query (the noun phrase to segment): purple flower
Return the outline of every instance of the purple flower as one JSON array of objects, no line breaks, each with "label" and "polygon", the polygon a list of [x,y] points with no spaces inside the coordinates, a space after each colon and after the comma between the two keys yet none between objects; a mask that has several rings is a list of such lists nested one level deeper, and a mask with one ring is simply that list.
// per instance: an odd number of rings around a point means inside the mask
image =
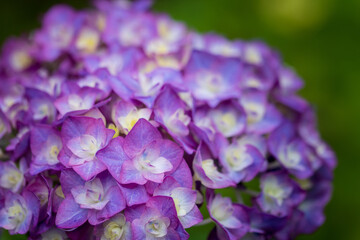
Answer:
[{"label": "purple flower", "polygon": [[159,55],[165,55],[174,52],[178,51],[181,46],[186,43],[187,37],[187,31],[184,25],[178,22],[173,21],[169,17],[165,16],[160,16],[155,19],[154,23],[155,29],[154,35],[145,42],[143,47],[145,52],[148,56]]},{"label": "purple flower", "polygon": [[50,194],[50,187],[52,183],[51,179],[47,178],[42,175],[40,175],[34,179],[27,184],[26,189],[27,190],[33,193],[39,200],[40,205],[39,220],[40,221],[44,219],[50,215],[47,211],[48,209]]},{"label": "purple flower", "polygon": [[[312,151],[315,156],[313,158],[309,158],[311,164],[316,171],[321,165],[321,162],[324,162],[329,168],[334,169],[336,166],[337,162],[335,154],[327,144],[322,140],[318,131],[316,127],[316,117],[313,109],[309,108],[303,115],[300,121],[298,128],[299,134],[301,137],[310,147]],[[319,160],[320,158],[320,164],[318,160]]]},{"label": "purple flower", "polygon": [[206,106],[203,106],[195,110],[193,118],[193,122],[192,126],[193,130],[198,136],[202,140],[212,147],[211,149],[214,153],[213,145],[217,132],[225,137],[233,137],[241,134],[245,130],[246,124],[246,116],[244,110],[240,105],[240,104],[232,100],[222,102],[214,108],[210,108]]},{"label": "purple flower", "polygon": [[265,174],[260,178],[261,182],[260,184],[262,192],[256,199],[256,201],[264,212],[272,214],[281,217],[289,214],[293,208],[299,205],[304,199],[305,195],[302,189],[287,175],[283,172],[273,172]]},{"label": "purple flower", "polygon": [[220,151],[219,158],[223,167],[228,174],[231,179],[237,183],[241,181],[245,181],[246,182],[251,180],[261,171],[265,170],[267,164],[262,154],[257,148],[252,145],[241,142],[241,139],[234,139],[230,145],[226,139],[219,137],[219,147]]},{"label": "purple flower", "polygon": [[32,193],[28,191],[24,191],[21,195],[8,192],[5,197],[5,201],[0,211],[0,227],[7,229],[12,234],[24,234],[32,227],[36,227],[38,219],[39,211],[39,201],[36,196]]},{"label": "purple flower", "polygon": [[60,113],[63,116],[68,113],[84,110],[89,110],[93,107],[101,94],[102,93],[98,90],[93,88],[89,88],[85,87],[78,90],[78,91],[61,96],[55,100],[54,104],[57,109]]},{"label": "purple flower", "polygon": [[88,180],[106,169],[106,167],[97,156],[97,152],[107,146],[114,135],[114,131],[109,129],[105,128],[103,121],[100,119],[96,119],[88,117],[69,117],[63,124],[61,132],[61,135],[63,143],[63,147],[58,157],[59,161],[67,167],[73,168],[84,180]]},{"label": "purple flower", "polygon": [[11,158],[14,160],[21,158],[28,149],[30,134],[29,128],[26,126],[20,129],[15,137],[11,139],[10,143],[6,148],[7,151],[11,151],[12,153]]},{"label": "purple flower", "polygon": [[67,6],[63,5],[59,5],[50,9],[46,15],[44,16],[42,29],[36,32],[35,37],[35,42],[38,46],[40,50],[37,57],[43,60],[50,61],[55,59],[64,51],[69,47],[72,41],[78,24],[76,20],[76,14],[74,10]]},{"label": "purple flower", "polygon": [[[23,38],[12,38],[5,42],[0,57],[0,187],[0,227],[9,230],[10,234],[27,234],[28,239],[81,239],[91,237],[100,240],[154,239],[170,240],[189,239],[184,229],[215,222],[216,226],[208,235],[208,239],[292,239],[300,234],[313,232],[325,221],[324,209],[330,198],[336,155],[320,136],[316,124],[315,114],[309,103],[297,94],[304,83],[290,67],[284,66],[279,55],[265,44],[257,41],[229,40],[215,34],[202,35],[188,30],[185,24],[172,20],[169,16],[150,12],[152,0],[95,0],[93,9],[77,11],[65,5],[54,6],[44,16],[41,28]],[[238,204],[220,194],[237,197]],[[203,221],[203,214],[211,216]],[[260,194],[256,185],[260,181]]]},{"label": "purple flower", "polygon": [[[135,77],[127,78],[122,77],[122,81],[131,91],[133,96],[131,97],[143,103],[148,107],[153,107],[154,101],[157,95],[165,84],[170,84],[179,88],[183,88],[182,76],[181,76],[180,72],[169,68],[159,68],[161,67],[149,70],[145,69],[137,71],[140,73],[134,73]],[[116,90],[116,86],[114,86],[115,92],[118,93]]]},{"label": "purple flower", "polygon": [[255,233],[260,237],[260,236],[264,237],[267,235],[272,235],[272,234],[282,230],[286,226],[288,221],[288,217],[287,216],[281,217],[279,217],[269,214],[263,212],[259,209],[255,207],[249,207],[241,204],[240,207],[248,214],[250,221],[250,232]]},{"label": "purple flower", "polygon": [[[21,84],[28,88],[26,94],[29,99],[33,98],[41,100],[40,103],[50,101],[52,106],[54,101],[53,97],[56,97],[60,95],[62,89],[61,88],[65,81],[65,77],[57,73],[50,74],[47,69],[40,69],[36,72],[32,72],[28,73],[26,77],[24,75],[21,79]],[[29,78],[31,78],[31,82],[28,81]],[[38,90],[40,91],[34,91],[34,89]],[[53,119],[50,120],[53,121]],[[33,109],[36,110],[38,109]]]},{"label": "purple flower", "polygon": [[193,161],[193,169],[195,173],[195,178],[201,181],[202,184],[207,187],[212,189],[225,188],[231,186],[235,186],[236,184],[227,174],[223,173],[219,170],[215,164],[215,160],[212,157],[210,152],[208,148],[204,143],[200,143],[199,148],[198,148]]},{"label": "purple flower", "polygon": [[297,95],[297,91],[303,87],[303,82],[292,69],[283,67],[281,67],[277,73],[279,81],[279,88],[275,89],[274,94],[274,98],[281,103],[289,108],[299,112],[304,112],[310,105],[303,99]]},{"label": "purple flower", "polygon": [[178,220],[175,206],[173,200],[169,197],[158,196],[152,198],[145,204],[126,209],[125,214],[126,218],[132,222],[131,225],[134,239],[156,239],[158,238],[166,240],[179,239],[188,239],[188,235]]},{"label": "purple flower", "polygon": [[147,108],[137,109],[136,106],[131,103],[131,102],[120,101],[115,104],[115,105],[112,110],[112,119],[115,124],[119,129],[119,131],[123,134],[128,134],[137,122],[138,120],[142,118],[148,120],[152,114],[152,110]]},{"label": "purple flower", "polygon": [[68,239],[68,237],[65,232],[59,229],[53,228],[50,229],[45,232],[41,234],[42,239],[60,239],[58,240]]},{"label": "purple flower", "polygon": [[4,88],[0,89],[0,94],[1,96],[0,101],[0,105],[1,109],[5,115],[9,110],[9,109],[18,103],[22,101],[25,92],[25,88],[22,85],[15,83],[13,79],[8,79],[8,81],[4,81],[3,84],[4,84]]},{"label": "purple flower", "polygon": [[29,170],[32,175],[36,175],[40,172],[50,169],[58,170],[62,168],[59,159],[58,161],[58,156],[62,148],[62,141],[59,132],[50,126],[46,125],[37,125],[31,130],[30,139],[30,145],[33,156],[30,166],[30,170]]},{"label": "purple flower", "polygon": [[127,222],[125,215],[121,213],[119,213],[100,225],[97,225],[95,230],[97,235],[97,239],[104,240],[114,240],[112,239],[123,240],[132,239],[132,235],[131,224],[128,220]]},{"label": "purple flower", "polygon": [[102,80],[102,75],[98,72],[93,73],[95,74],[90,74],[82,78],[77,81],[77,85],[81,88],[92,88],[100,91],[100,93],[98,93],[100,99],[101,98],[105,98],[110,95],[111,90],[112,90],[108,83],[108,82],[103,79]]},{"label": "purple flower", "polygon": [[83,60],[85,69],[88,73],[95,74],[98,76],[104,76],[99,73],[103,73],[99,70],[105,70],[106,73],[113,77],[117,77],[134,68],[135,66],[135,60],[142,58],[142,53],[136,49],[121,49],[113,47],[115,48],[110,48],[106,51],[98,52],[95,54],[85,56]]},{"label": "purple flower", "polygon": [[253,41],[255,42],[248,42],[243,44],[243,50],[241,58],[248,64],[258,66],[264,66],[268,65],[268,67],[276,68],[279,63],[278,55],[265,44],[261,42],[257,41]]},{"label": "purple flower", "polygon": [[266,92],[254,91],[250,91],[245,93],[244,93],[240,99],[240,102],[244,109],[246,113],[247,119],[247,124],[246,131],[250,133],[263,134],[269,133],[275,129],[281,122],[281,116],[280,112],[276,109],[274,105],[268,103],[267,97],[268,97]]},{"label": "purple flower", "polygon": [[162,92],[158,96],[155,102],[154,108],[155,116],[155,120],[161,123],[163,127],[167,129],[171,135],[185,150],[189,154],[193,153],[195,144],[193,140],[190,135],[189,125],[191,121],[191,117],[186,113],[186,105],[176,93],[174,90],[167,86],[166,86]]},{"label": "purple flower", "polygon": [[5,42],[1,58],[1,62],[6,66],[6,70],[11,72],[21,72],[28,69],[33,63],[34,61],[33,56],[34,52],[34,48],[27,40],[23,39],[21,39],[11,38]]},{"label": "purple flower", "polygon": [[242,66],[241,62],[235,59],[211,55],[207,53],[198,51],[194,51],[185,69],[185,74],[184,79],[185,83],[196,99],[198,100],[207,102],[211,107],[215,107],[220,101],[238,96],[240,92],[238,87],[238,83],[241,79]]},{"label": "purple flower", "polygon": [[[113,142],[117,141],[117,149],[109,147],[100,152],[100,156],[103,162],[108,168],[110,172],[120,183],[125,184],[135,183],[138,184],[143,185],[149,181],[160,183],[162,182],[166,173],[173,172],[179,165],[182,159],[183,151],[174,143],[172,141],[163,139],[157,129],[144,119],[140,119],[125,138],[124,140],[120,139],[115,139],[111,141]],[[113,158],[114,154],[117,154],[116,158]],[[109,145],[110,146],[116,145],[114,143]]]},{"label": "purple flower", "polygon": [[103,34],[104,41],[108,44],[116,43],[124,47],[131,47],[140,46],[145,43],[147,39],[151,38],[155,30],[153,25],[154,21],[153,17],[150,15],[142,13],[137,13],[133,12],[131,15],[131,18],[126,18],[129,17],[129,13],[119,12],[116,14],[108,15],[108,23]]},{"label": "purple flower", "polygon": [[184,228],[188,228],[202,221],[203,218],[197,206],[196,207],[197,194],[196,190],[193,190],[189,188],[183,187],[172,177],[166,177],[163,183],[156,188],[154,192],[154,196],[167,196],[172,198],[174,202],[176,209],[178,217],[180,221]]},{"label": "purple flower", "polygon": [[306,154],[307,146],[301,139],[297,137],[294,125],[288,121],[284,121],[270,136],[268,142],[270,152],[274,155],[279,162],[291,173],[297,177],[303,179],[308,177],[313,174],[308,157]]},{"label": "purple flower", "polygon": [[203,51],[206,51],[214,55],[218,55],[226,57],[235,57],[240,58],[241,54],[243,50],[243,44],[239,40],[232,42],[228,40],[223,37],[213,34],[208,34],[202,35],[194,33],[192,34],[192,38],[193,44],[195,49]]},{"label": "purple flower", "polygon": [[146,203],[149,199],[151,195],[148,192],[145,186],[144,185],[130,184],[122,184],[124,185],[119,185],[124,197],[126,201],[127,206],[132,206],[134,205]]},{"label": "purple flower", "polygon": [[298,219],[297,228],[297,233],[308,234],[314,232],[317,228],[323,224],[325,220],[324,209],[326,205],[330,200],[332,193],[332,186],[330,180],[327,179],[321,176],[320,171],[311,179],[307,181],[303,187],[304,189],[308,190],[305,200],[299,205],[298,210],[303,214],[302,218]]},{"label": "purple flower", "polygon": [[281,91],[285,93],[293,93],[299,90],[303,87],[304,83],[303,84],[302,78],[301,80],[292,69],[288,68],[283,68],[278,72],[279,76],[279,82]]},{"label": "purple flower", "polygon": [[51,189],[49,203],[49,207],[54,213],[58,213],[57,212],[61,203],[65,198],[65,196],[62,190],[62,188],[59,184],[59,186],[55,186],[55,187]]},{"label": "purple flower", "polygon": [[215,195],[214,193],[209,191],[207,194],[207,200],[208,202],[207,207],[209,211],[211,219],[214,220],[217,225],[217,235],[219,239],[233,240],[242,238],[249,230],[249,219],[247,213],[237,204],[233,204],[230,198],[224,197],[218,194]]},{"label": "purple flower", "polygon": [[25,185],[25,181],[24,174],[22,170],[16,167],[16,165],[12,162],[0,162],[0,187],[9,190],[14,193],[19,193]]},{"label": "purple flower", "polygon": [[248,135],[243,135],[243,136],[237,139],[237,142],[242,145],[246,145],[246,144],[254,146],[264,157],[266,157],[267,151],[267,142],[264,136],[260,135],[250,134],[246,134]]},{"label": "purple flower", "polygon": [[74,46],[76,50],[82,52],[80,53],[87,54],[94,53],[97,49],[99,46],[101,42],[100,36],[100,32],[94,27],[96,26],[85,26],[87,25],[80,27],[82,28],[78,30],[77,35],[75,38],[75,41]]},{"label": "purple flower", "polygon": [[29,113],[32,119],[37,122],[49,122],[47,123],[54,121],[56,117],[56,111],[55,107],[53,103],[53,99],[47,93],[40,91],[36,89],[27,88],[25,94],[26,98],[28,99],[29,105],[30,110]]},{"label": "purple flower", "polygon": [[65,196],[65,198],[59,207],[56,217],[56,225],[61,228],[69,229],[78,227],[88,220],[90,224],[95,225],[100,224],[121,211],[125,208],[126,204],[120,189],[115,180],[106,171],[91,180],[86,182],[79,177],[73,170],[63,170],[60,179]]}]

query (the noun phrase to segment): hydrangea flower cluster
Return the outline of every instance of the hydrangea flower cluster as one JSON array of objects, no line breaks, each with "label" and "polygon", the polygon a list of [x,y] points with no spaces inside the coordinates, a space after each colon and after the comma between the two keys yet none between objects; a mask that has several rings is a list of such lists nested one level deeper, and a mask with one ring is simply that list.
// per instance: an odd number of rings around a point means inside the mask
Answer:
[{"label": "hydrangea flower cluster", "polygon": [[[148,11],[151,1],[143,0],[134,2],[97,0],[93,9],[80,12],[63,5],[52,7],[43,18],[42,27],[29,36],[9,39],[3,46],[0,63],[1,86],[0,91],[0,227],[8,230],[10,234],[26,234],[31,239],[167,240],[188,239],[187,228],[211,222],[215,226],[208,239],[294,239],[298,234],[311,233],[324,222],[323,209],[331,197],[332,173],[336,163],[334,153],[319,136],[313,108],[296,93],[304,84],[291,68],[283,65],[279,55],[261,42],[231,41],[214,34],[199,35],[163,14],[155,14]],[[203,215],[211,216],[204,220]]]}]

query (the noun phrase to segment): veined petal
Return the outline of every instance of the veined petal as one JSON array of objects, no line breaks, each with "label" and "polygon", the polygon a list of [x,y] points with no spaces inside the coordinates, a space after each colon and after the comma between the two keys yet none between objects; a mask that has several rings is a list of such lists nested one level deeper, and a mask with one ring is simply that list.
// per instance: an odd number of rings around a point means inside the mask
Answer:
[{"label": "veined petal", "polygon": [[80,208],[80,205],[77,204],[72,196],[69,196],[65,198],[61,204],[57,213],[55,222],[57,227],[62,228],[66,228],[68,229],[75,228],[81,225],[87,221],[88,210]]}]

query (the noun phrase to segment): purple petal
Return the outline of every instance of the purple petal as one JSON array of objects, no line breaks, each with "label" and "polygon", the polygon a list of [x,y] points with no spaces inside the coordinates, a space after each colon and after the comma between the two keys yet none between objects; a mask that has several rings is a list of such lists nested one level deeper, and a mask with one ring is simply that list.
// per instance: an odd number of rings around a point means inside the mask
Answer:
[{"label": "purple petal", "polygon": [[22,194],[26,203],[27,207],[31,212],[32,216],[32,226],[30,227],[34,228],[38,225],[38,221],[40,210],[40,202],[36,195],[33,193],[29,191],[25,190]]},{"label": "purple petal", "polygon": [[68,195],[63,201],[59,207],[56,217],[55,223],[57,227],[67,229],[76,228],[80,226],[87,221],[88,217],[88,211],[89,210],[80,208],[80,207],[75,201],[71,195]]},{"label": "purple petal", "polygon": [[126,205],[125,199],[124,198],[119,187],[117,186],[113,186],[108,190],[106,194],[106,198],[110,200],[103,209],[99,211],[91,210],[89,212],[89,223],[92,225],[97,225],[105,221],[116,214],[125,209]]},{"label": "purple petal", "polygon": [[171,172],[174,172],[176,168],[177,169],[180,164],[182,160],[183,155],[183,151],[178,145],[173,142],[169,140],[163,140],[161,141],[160,152],[160,156],[165,158],[166,159],[171,163],[173,167]]},{"label": "purple petal", "polygon": [[135,183],[140,185],[144,185],[147,181],[139,171],[140,170],[136,169],[132,161],[130,159],[129,161],[125,161],[122,166],[119,179],[121,184],[128,184]]},{"label": "purple petal", "polygon": [[127,205],[130,206],[131,206],[148,202],[149,196],[144,186],[140,185],[130,184],[128,185],[121,185],[120,187],[124,197],[125,197]]},{"label": "purple petal", "polygon": [[183,187],[192,188],[193,183],[191,171],[188,165],[184,159],[180,164],[178,168],[169,176],[171,176]]},{"label": "purple petal", "polygon": [[106,166],[108,170],[115,179],[120,182],[120,175],[122,166],[124,161],[126,161],[130,160],[128,156],[125,153],[122,146],[123,146],[124,139],[120,137],[119,137],[112,139],[107,147],[99,151],[96,155],[97,159],[98,159]]},{"label": "purple petal", "polygon": [[226,175],[218,170],[214,164],[214,160],[210,158],[206,158],[206,152],[210,151],[205,147],[206,146],[202,143],[200,143],[199,147],[195,155],[193,163],[193,167],[194,171],[197,175],[203,185],[209,188],[215,189],[228,187],[231,186],[235,186],[235,182]]},{"label": "purple petal", "polygon": [[71,196],[71,189],[77,186],[81,186],[84,185],[85,181],[74,171],[71,169],[65,169],[61,172],[60,179],[60,180],[62,191],[64,194],[66,196],[70,194]]},{"label": "purple petal", "polygon": [[73,166],[74,171],[77,173],[86,181],[90,180],[93,177],[102,172],[106,170],[106,165],[105,165],[97,159],[95,159],[95,160],[87,162],[84,163],[84,164],[76,166]]},{"label": "purple petal", "polygon": [[193,206],[195,207],[188,213],[185,216],[179,217],[179,219],[181,223],[184,228],[189,228],[199,223],[203,220],[203,216],[197,206]]},{"label": "purple petal", "polygon": [[144,119],[140,119],[134,126],[133,128],[125,138],[124,145],[124,149],[127,155],[131,158],[132,158],[137,155],[142,151],[145,146],[154,141],[162,138],[160,132],[152,125],[148,121]]}]

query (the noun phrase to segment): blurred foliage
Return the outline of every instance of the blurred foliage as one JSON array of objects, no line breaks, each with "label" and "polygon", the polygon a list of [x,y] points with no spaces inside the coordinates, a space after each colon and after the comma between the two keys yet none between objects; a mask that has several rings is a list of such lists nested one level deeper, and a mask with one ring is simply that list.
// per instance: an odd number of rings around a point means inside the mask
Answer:
[{"label": "blurred foliage", "polygon": [[[305,79],[306,87],[300,93],[314,105],[318,112],[319,126],[323,137],[336,151],[339,161],[339,165],[335,173],[334,197],[326,209],[327,222],[313,235],[301,237],[298,239],[316,240],[340,239],[353,240],[360,239],[360,196],[358,175],[360,162],[360,61],[360,0],[354,0],[203,0],[156,0],[153,8],[159,12],[167,12],[175,19],[185,22],[190,28],[202,32],[214,31],[231,39],[261,39],[279,51],[282,55],[285,62],[297,69],[298,73]],[[0,2],[0,42],[12,35],[18,36],[40,25],[40,17],[50,6],[56,3],[68,3],[78,8],[88,5],[88,1],[80,0],[14,0]],[[201,240],[206,238],[209,225],[190,229],[191,239]],[[2,235],[0,239],[10,239]]]}]

